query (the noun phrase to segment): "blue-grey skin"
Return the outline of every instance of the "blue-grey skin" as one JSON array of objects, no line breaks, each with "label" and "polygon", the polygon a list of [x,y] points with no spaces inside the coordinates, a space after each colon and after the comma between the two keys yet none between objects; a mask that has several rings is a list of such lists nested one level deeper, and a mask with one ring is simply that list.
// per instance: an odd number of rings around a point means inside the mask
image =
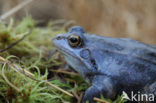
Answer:
[{"label": "blue-grey skin", "polygon": [[[88,83],[92,84],[92,86],[86,90],[85,94],[83,98],[83,103],[87,100],[91,101],[89,102],[94,102],[92,97],[98,97],[101,93],[106,98],[113,99],[124,91],[129,94],[130,94],[131,91],[138,93],[139,90],[142,93],[156,93],[156,46],[145,44],[131,39],[125,38],[113,38],[88,34],[86,33],[82,27],[78,26],[73,26],[68,33],[64,34],[60,34],[56,36],[53,40],[54,45],[58,48],[59,51],[63,54],[65,58],[67,63],[77,71]],[[82,46],[75,47],[71,47],[68,42],[68,36],[75,34],[81,37],[82,41]]]}]

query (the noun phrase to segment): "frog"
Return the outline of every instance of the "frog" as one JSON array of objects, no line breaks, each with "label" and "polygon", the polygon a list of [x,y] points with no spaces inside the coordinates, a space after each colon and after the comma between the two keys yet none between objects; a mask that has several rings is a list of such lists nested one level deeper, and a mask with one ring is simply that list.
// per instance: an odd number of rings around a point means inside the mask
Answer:
[{"label": "frog", "polygon": [[87,33],[81,26],[74,26],[69,29],[69,32],[60,34],[53,38],[52,41],[58,50],[64,57],[67,63],[68,64],[83,77],[84,80],[91,85],[85,92],[82,101],[82,103],[89,101],[89,103],[95,103],[94,97],[98,97],[102,96],[108,99],[114,100],[118,95],[122,95],[123,92],[130,96],[132,92],[135,93],[150,93],[156,96],[156,46],[154,45],[144,43],[133,39],[127,38],[116,38]]}]

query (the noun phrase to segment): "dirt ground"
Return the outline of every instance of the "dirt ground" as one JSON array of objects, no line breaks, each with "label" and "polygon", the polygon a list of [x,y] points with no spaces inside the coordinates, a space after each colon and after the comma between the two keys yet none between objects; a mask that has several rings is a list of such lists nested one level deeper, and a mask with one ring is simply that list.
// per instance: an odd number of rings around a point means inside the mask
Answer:
[{"label": "dirt ground", "polygon": [[[76,23],[76,25],[79,25],[85,28],[88,32],[106,36],[117,37],[127,37],[142,41],[143,42],[152,44],[156,44],[156,0],[34,0],[31,3],[12,16],[16,19],[20,19],[21,18],[27,14],[31,14],[33,18],[34,18],[40,21],[47,22],[50,20],[63,19],[70,20],[74,20]],[[0,14],[2,14],[14,7],[21,2],[25,1],[23,0],[0,0]]]}]

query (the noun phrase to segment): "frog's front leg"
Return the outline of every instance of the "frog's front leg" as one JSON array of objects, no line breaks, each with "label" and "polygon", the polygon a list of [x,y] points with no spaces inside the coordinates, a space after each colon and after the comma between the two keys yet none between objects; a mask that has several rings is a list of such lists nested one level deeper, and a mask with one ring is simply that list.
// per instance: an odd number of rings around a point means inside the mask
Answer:
[{"label": "frog's front leg", "polygon": [[115,98],[116,92],[115,86],[116,82],[115,84],[111,79],[104,76],[99,76],[95,77],[93,81],[93,85],[89,88],[87,89],[83,98],[82,103],[86,103],[86,101],[89,101],[89,103],[94,103],[96,102],[92,99],[95,97],[100,97],[100,95],[102,95],[106,98],[113,99]]}]

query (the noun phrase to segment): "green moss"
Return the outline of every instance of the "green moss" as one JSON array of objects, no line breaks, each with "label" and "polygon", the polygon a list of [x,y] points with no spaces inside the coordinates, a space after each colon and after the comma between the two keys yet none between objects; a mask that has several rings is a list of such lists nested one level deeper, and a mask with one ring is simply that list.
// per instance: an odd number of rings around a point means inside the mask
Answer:
[{"label": "green moss", "polygon": [[[23,37],[24,36],[23,34],[31,29],[32,31],[27,37],[18,44],[2,53],[0,53],[0,57],[1,56],[5,58],[10,58],[9,60],[30,71],[35,74],[35,78],[42,79],[46,79],[48,74],[48,70],[46,73],[46,69],[47,70],[53,69],[53,67],[58,67],[65,61],[61,60],[62,61],[55,59],[49,59],[49,51],[54,48],[51,39],[58,34],[64,32],[64,30],[62,29],[58,31],[53,31],[51,27],[48,26],[43,28],[37,27],[35,27],[36,23],[31,17],[26,17],[21,21],[15,24],[14,25],[12,18],[10,21],[9,25],[5,25],[2,23],[0,23],[0,49],[7,47],[7,46]],[[13,88],[6,82],[2,76],[2,64],[0,64],[0,103],[8,102],[15,103],[53,103],[51,102],[58,103],[68,101],[73,101],[75,100],[71,97],[49,86],[44,83],[35,81],[29,78],[22,74],[20,74],[11,69],[9,66],[5,66],[5,75],[9,81],[19,89],[22,91],[18,92]],[[61,87],[67,91],[70,92],[73,90],[74,86],[71,82],[63,83],[55,76],[51,76],[52,80],[50,82],[58,86],[59,87]]]}]

